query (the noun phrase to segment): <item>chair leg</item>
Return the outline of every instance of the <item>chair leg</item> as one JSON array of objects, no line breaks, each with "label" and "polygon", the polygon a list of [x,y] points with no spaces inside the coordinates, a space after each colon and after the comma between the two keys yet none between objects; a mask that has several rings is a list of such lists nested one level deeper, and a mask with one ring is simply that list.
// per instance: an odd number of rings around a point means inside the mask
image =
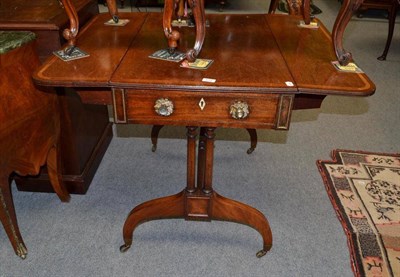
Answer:
[{"label": "chair leg", "polygon": [[157,145],[158,137],[160,130],[165,126],[163,125],[153,125],[151,132],[152,149],[152,152],[155,152],[157,148]]},{"label": "chair leg", "polygon": [[270,3],[270,4],[268,12],[270,14],[275,13],[276,10],[278,5],[279,0],[271,0]]},{"label": "chair leg", "polygon": [[0,220],[4,228],[14,250],[17,255],[23,259],[25,259],[27,254],[27,250],[20,233],[18,225],[11,192],[9,176],[3,175],[0,171]]},{"label": "chair leg", "polygon": [[222,12],[224,11],[225,4],[226,6],[226,1],[222,0],[220,1],[219,2],[219,6],[220,4],[219,11]]},{"label": "chair leg", "polygon": [[255,149],[257,145],[257,140],[258,140],[257,136],[257,132],[256,129],[246,129],[248,132],[250,136],[251,144],[250,148],[247,150],[247,154],[251,154]]},{"label": "chair leg", "polygon": [[389,14],[389,24],[388,35],[385,47],[383,52],[382,55],[377,58],[377,59],[381,61],[386,60],[386,57],[389,50],[393,35],[396,17],[399,5],[393,1],[394,3],[392,7],[388,10]]}]

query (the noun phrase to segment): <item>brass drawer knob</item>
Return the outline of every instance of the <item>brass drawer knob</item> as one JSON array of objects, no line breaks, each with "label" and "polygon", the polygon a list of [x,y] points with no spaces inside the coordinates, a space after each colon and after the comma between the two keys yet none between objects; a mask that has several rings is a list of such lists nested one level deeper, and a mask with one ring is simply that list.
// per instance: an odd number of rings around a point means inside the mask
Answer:
[{"label": "brass drawer knob", "polygon": [[156,113],[162,116],[169,116],[173,113],[174,109],[174,106],[172,101],[167,98],[160,98],[156,100],[154,107]]},{"label": "brass drawer knob", "polygon": [[247,103],[243,101],[235,101],[230,107],[230,115],[235,119],[242,119],[246,118],[249,114],[249,107]]}]

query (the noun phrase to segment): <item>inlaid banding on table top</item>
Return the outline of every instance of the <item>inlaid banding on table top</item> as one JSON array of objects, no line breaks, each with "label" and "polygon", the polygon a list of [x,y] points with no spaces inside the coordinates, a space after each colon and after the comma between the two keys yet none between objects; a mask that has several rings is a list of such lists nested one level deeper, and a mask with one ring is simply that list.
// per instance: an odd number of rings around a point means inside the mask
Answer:
[{"label": "inlaid banding on table top", "polygon": [[109,87],[109,82],[112,75],[128,50],[131,43],[134,39],[144,23],[148,15],[147,13],[121,13],[119,18],[125,18],[129,19],[128,24],[122,27],[105,26],[104,23],[110,19],[108,14],[103,13],[96,16],[85,25],[78,35],[76,45],[90,55],[88,57],[66,62],[54,56],[43,65],[41,70],[34,73],[33,77],[36,83],[44,85],[51,83],[56,86],[81,87]]},{"label": "inlaid banding on table top", "polygon": [[[328,32],[321,22],[320,28],[316,30],[297,27],[300,18],[294,16],[278,15],[207,15],[213,27],[213,32],[209,32],[202,48],[201,57],[213,59],[214,63],[206,70],[194,70],[181,67],[176,63],[147,58],[150,54],[166,47],[166,41],[163,33],[160,29],[162,19],[159,14],[149,13],[121,13],[119,17],[131,20],[125,27],[112,27],[103,25],[108,18],[108,14],[101,14],[93,19],[80,33],[76,45],[91,55],[87,58],[68,62],[64,62],[54,57],[39,70],[33,77],[38,84],[78,87],[110,87],[117,86],[135,89],[205,91],[228,91],[247,92],[306,93],[324,95],[342,95],[363,96],[372,94],[375,90],[374,85],[365,74],[338,72],[331,63],[336,57],[331,45],[332,41]],[[193,28],[181,28],[183,48],[194,36]],[[204,77],[217,79],[214,84],[206,84],[201,81]],[[290,82],[295,85],[289,88],[285,82]],[[241,26],[247,26],[244,30]],[[219,47],[217,52],[215,46]]]},{"label": "inlaid banding on table top", "polygon": [[332,44],[331,34],[319,20],[315,19],[320,26],[319,30],[296,27],[301,17],[280,15],[266,16],[269,28],[270,28],[291,73],[296,82],[296,86],[300,94],[301,93],[336,95],[367,96],[373,94],[375,90],[375,86],[365,73],[358,73],[340,72],[330,63],[337,60]]}]

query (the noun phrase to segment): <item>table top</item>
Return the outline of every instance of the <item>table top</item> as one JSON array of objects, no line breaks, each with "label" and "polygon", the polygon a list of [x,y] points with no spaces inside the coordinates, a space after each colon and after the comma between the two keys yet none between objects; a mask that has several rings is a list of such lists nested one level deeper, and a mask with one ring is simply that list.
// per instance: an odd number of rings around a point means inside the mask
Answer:
[{"label": "table top", "polygon": [[[331,63],[335,58],[329,32],[321,23],[319,29],[298,28],[300,17],[274,14],[244,15],[235,15],[217,14],[207,15],[210,25],[206,31],[206,38],[199,57],[214,60],[213,64],[206,70],[199,70],[183,68],[177,63],[148,58],[153,52],[168,47],[162,29],[162,13],[120,13],[120,19],[130,19],[128,24],[122,27],[103,25],[109,18],[109,14],[101,14],[95,17],[79,34],[77,46],[91,55],[86,58],[65,62],[55,56],[50,58],[33,77],[40,85],[74,87],[98,87],[105,88],[118,87],[144,89],[166,90],[270,93],[336,95],[366,96],[374,92],[375,86],[364,73],[339,72]],[[194,42],[195,28],[182,27],[178,29],[181,34],[179,50],[184,51]],[[215,83],[204,83],[203,78],[216,79]]]}]

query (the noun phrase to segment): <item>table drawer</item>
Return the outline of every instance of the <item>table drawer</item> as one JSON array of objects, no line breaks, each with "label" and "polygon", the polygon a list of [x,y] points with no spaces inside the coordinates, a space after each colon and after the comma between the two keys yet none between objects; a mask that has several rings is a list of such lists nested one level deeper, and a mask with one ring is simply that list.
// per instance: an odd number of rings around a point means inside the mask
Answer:
[{"label": "table drawer", "polygon": [[245,128],[288,129],[289,126],[290,116],[294,95],[271,93],[250,94],[242,93],[218,93],[196,92],[166,91],[158,91],[125,89],[113,89],[112,93],[113,97],[114,117],[116,123],[133,123],[159,125],[178,125],[195,126]]}]

